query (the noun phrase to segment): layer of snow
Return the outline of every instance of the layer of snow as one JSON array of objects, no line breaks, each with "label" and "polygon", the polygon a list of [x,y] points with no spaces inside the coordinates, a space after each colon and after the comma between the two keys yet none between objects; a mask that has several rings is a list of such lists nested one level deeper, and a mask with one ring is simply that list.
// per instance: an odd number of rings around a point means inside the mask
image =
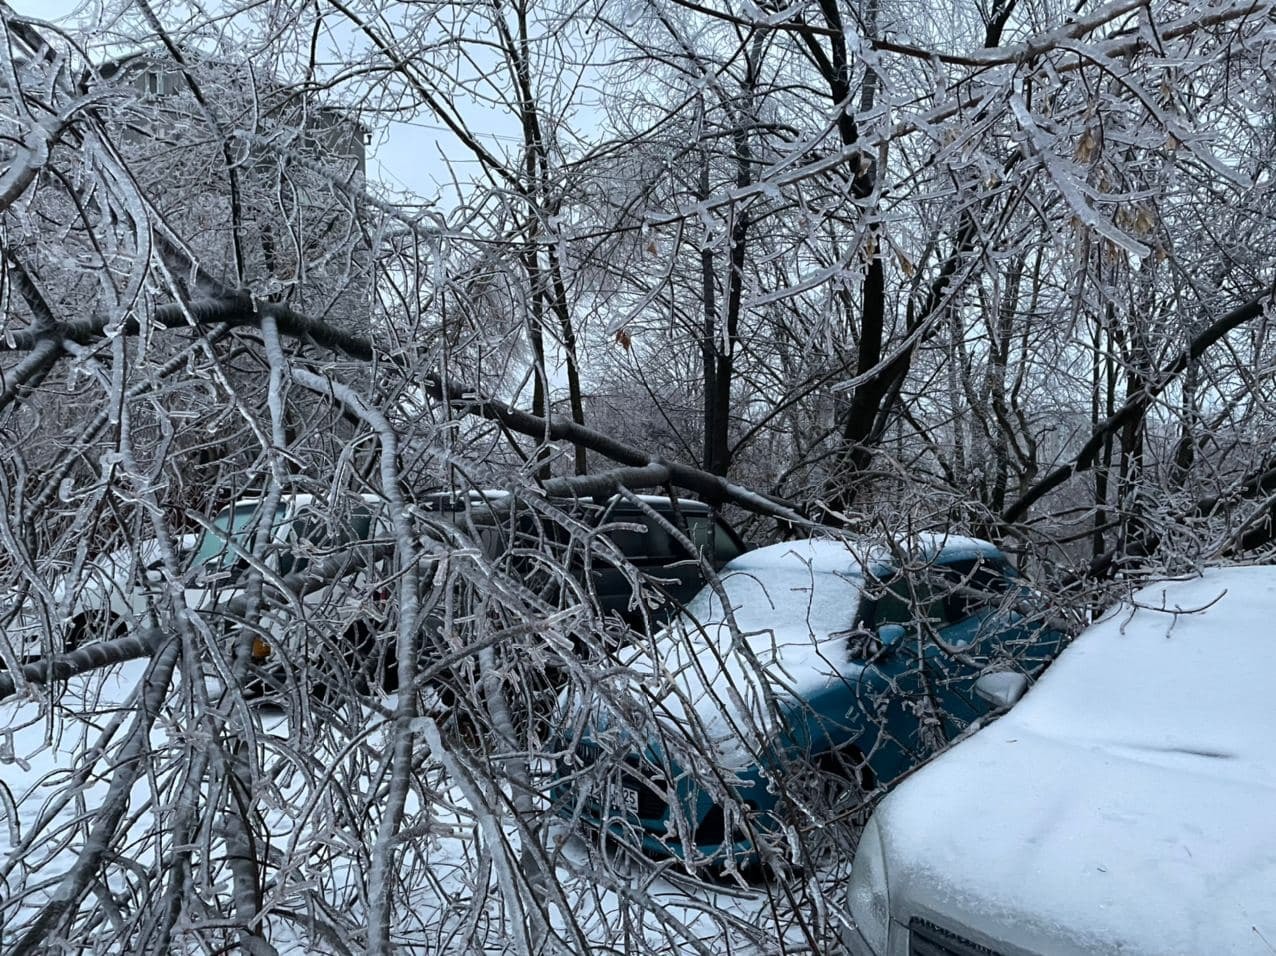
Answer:
[{"label": "layer of snow", "polygon": [[[719,574],[728,607],[724,608],[716,589],[708,585],[686,605],[684,613],[627,662],[631,676],[657,702],[660,719],[680,726],[692,718],[714,744],[719,759],[728,767],[737,768],[750,762],[749,749],[768,733],[770,722],[769,694],[781,705],[786,699],[798,699],[856,669],[847,652],[847,633],[855,621],[863,583],[861,563],[841,542],[808,540],[759,548],[731,561]],[[728,620],[728,608],[738,630],[738,639]]]},{"label": "layer of snow", "polygon": [[[83,846],[84,833],[105,796],[109,781],[95,773],[83,781],[76,798],[57,809],[58,797],[75,792],[70,777],[99,738],[103,726],[129,698],[147,665],[136,660],[70,681],[52,711],[31,700],[0,701],[0,780],[12,801],[0,798],[0,870],[9,870],[0,890],[0,952],[15,939],[55,888],[47,881],[69,870]],[[778,888],[711,887],[657,875],[650,862],[581,841],[545,807],[541,811],[557,864],[552,875],[564,905],[549,914],[554,926],[566,927],[565,911],[591,951],[686,954],[802,952],[805,936],[798,923],[812,921],[815,908],[801,885],[794,900]],[[396,910],[395,940],[407,952],[511,953],[512,919],[497,879],[479,861],[491,851],[477,822],[481,813],[493,813],[514,858],[527,831],[509,816],[509,794],[484,794],[491,807],[479,808],[430,760],[416,769],[438,783],[428,808],[409,800],[410,858],[417,883],[397,888],[405,900]],[[310,802],[315,795],[308,775],[291,772],[297,748],[284,715],[263,710],[257,729],[258,754],[279,784],[280,796],[262,802],[259,838],[268,833],[272,855],[297,839],[302,867],[313,866],[312,879],[295,879],[296,897],[267,898],[267,905],[295,910],[306,902],[306,884],[327,887],[326,905],[359,924],[360,847],[348,849]],[[271,913],[266,920],[268,936],[282,956],[342,952],[321,935],[307,935],[303,925]],[[135,865],[150,866],[155,851],[145,835],[159,825],[145,777],[134,790],[131,832],[125,840]],[[327,786],[338,787],[350,755],[339,739],[326,738],[326,746],[311,745],[313,761],[335,774]],[[151,734],[156,750],[189,748],[178,712],[167,712]],[[370,711],[359,735],[373,749],[384,747],[380,715]],[[46,812],[52,815],[35,846],[16,860],[12,852]],[[364,776],[345,789],[357,803],[373,785]],[[119,893],[129,889],[118,865],[110,868],[106,879]],[[822,880],[826,895],[846,880],[839,871]],[[193,938],[180,935],[181,952],[203,952]]]},{"label": "layer of snow", "polygon": [[[703,512],[709,510],[709,506],[702,502],[695,499],[677,497],[673,499],[679,508],[685,508],[689,510]],[[654,506],[668,505],[671,499],[668,495],[640,494],[636,496],[639,500]],[[625,500],[622,496],[614,496],[608,501],[621,502]]]},{"label": "layer of snow", "polygon": [[1200,578],[1148,587],[1086,631],[1012,712],[939,759],[887,797],[874,816],[883,840],[893,919],[902,925],[917,916],[1007,953],[1271,953],[1276,947],[1276,709],[1270,674],[1276,670],[1276,568],[1233,568],[1208,571]]}]

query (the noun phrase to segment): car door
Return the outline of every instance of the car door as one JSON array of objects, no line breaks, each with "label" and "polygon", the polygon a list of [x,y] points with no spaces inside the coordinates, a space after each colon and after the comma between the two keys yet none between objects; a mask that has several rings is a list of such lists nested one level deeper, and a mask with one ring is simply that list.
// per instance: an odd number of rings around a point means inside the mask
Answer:
[{"label": "car door", "polygon": [[[605,524],[618,526],[608,530],[607,535],[634,567],[647,576],[644,587],[675,606],[692,598],[703,585],[704,579],[698,560],[665,528],[637,509],[613,505],[604,516]],[[595,557],[592,577],[597,597],[603,610],[618,612],[633,626],[641,625],[641,615],[629,610],[633,589],[627,571]],[[663,516],[676,527],[683,521],[679,516],[669,513]],[[657,616],[662,620],[668,617],[672,607],[659,608]],[[664,513],[667,509],[655,506],[657,511]]]}]

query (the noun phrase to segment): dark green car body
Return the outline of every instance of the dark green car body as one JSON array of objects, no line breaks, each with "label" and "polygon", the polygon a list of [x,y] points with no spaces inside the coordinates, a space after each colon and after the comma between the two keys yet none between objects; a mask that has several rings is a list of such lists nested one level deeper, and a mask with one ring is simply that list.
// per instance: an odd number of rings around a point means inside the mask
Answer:
[{"label": "dark green car body", "polygon": [[[635,706],[624,715],[600,701],[564,700],[557,782],[553,791],[560,814],[583,820],[653,854],[692,861],[753,858],[760,834],[776,834],[802,812],[802,800],[788,784],[812,768],[843,780],[848,788],[867,797],[913,769],[995,706],[975,691],[982,675],[1011,671],[1032,679],[1059,653],[1067,636],[999,549],[976,539],[933,537],[902,561],[879,547],[854,555],[838,542],[798,542],[761,548],[722,568],[721,581],[739,628],[731,629],[717,597],[708,588],[688,604],[686,612],[631,661],[625,692]],[[694,726],[699,736],[692,742],[683,731]]]},{"label": "dark green car body", "polygon": [[[655,495],[640,496],[641,505],[617,496],[602,500],[558,498],[536,500],[495,492],[479,492],[464,496],[437,494],[420,497],[416,506],[422,514],[433,515],[462,527],[482,542],[489,557],[497,561],[522,552],[549,553],[587,586],[602,615],[617,614],[630,626],[642,630],[665,622],[702,589],[707,579],[703,560],[716,571],[751,548],[714,508],[699,501]],[[594,547],[587,549],[578,543],[584,537],[595,537]],[[693,554],[679,538],[689,541],[698,553]],[[642,596],[635,592],[635,580],[641,582]]]}]

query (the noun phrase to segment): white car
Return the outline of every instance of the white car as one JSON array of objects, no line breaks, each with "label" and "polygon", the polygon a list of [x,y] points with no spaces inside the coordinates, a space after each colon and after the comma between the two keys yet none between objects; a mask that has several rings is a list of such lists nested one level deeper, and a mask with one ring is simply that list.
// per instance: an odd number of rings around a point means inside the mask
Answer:
[{"label": "white car", "polygon": [[[5,638],[17,657],[24,661],[37,659],[45,654],[74,648],[87,641],[117,636],[132,622],[151,623],[155,587],[161,580],[162,561],[158,540],[151,538],[140,541],[85,562],[77,575],[66,574],[54,580],[49,592],[54,603],[49,608],[50,620],[39,614],[30,596],[21,609],[0,614]],[[188,552],[196,545],[197,535],[182,535],[175,543],[180,552]]]},{"label": "white car", "polygon": [[[186,607],[206,612],[225,607],[242,592],[241,578],[255,531],[266,530],[270,538],[262,567],[279,578],[303,571],[310,561],[354,551],[358,546],[389,537],[382,499],[368,495],[348,509],[331,509],[310,494],[284,494],[272,516],[262,514],[263,499],[241,499],[221,510],[202,534],[182,536],[176,544],[189,557],[183,582]],[[155,607],[166,584],[158,543],[152,538],[88,561],[78,575],[57,580],[50,589],[61,624],[52,629],[62,635],[48,646],[39,637],[51,629],[27,607],[13,617],[6,634],[18,657],[29,660],[51,651],[70,650],[87,641],[110,638],[156,621]],[[300,598],[305,617],[321,631],[367,644],[370,619],[384,614],[384,599],[376,609],[368,599],[374,583],[366,580],[368,567],[375,566],[352,555],[349,572],[334,574],[332,583]],[[261,659],[271,654],[273,638],[297,623],[296,605],[265,612],[269,619],[258,623],[262,637],[254,645],[254,654]]]},{"label": "white car", "polygon": [[1028,954],[1271,954],[1276,951],[1276,702],[1271,675],[1276,668],[1276,567],[1235,567],[1145,588],[1079,636],[1014,710],[944,754],[886,797],[874,812],[859,844],[849,888],[847,945],[858,956],[1024,956]]},{"label": "white car", "polygon": [[[350,508],[333,507],[309,494],[283,495],[269,521],[262,513],[262,499],[241,499],[222,510],[195,543],[191,563],[195,576],[184,591],[185,603],[192,609],[224,608],[242,593],[242,574],[247,568],[253,535],[269,527],[269,543],[261,565],[271,574],[281,578],[301,573],[316,560],[347,557],[349,568],[326,576],[328,583],[300,595],[300,603],[283,606],[269,601],[264,615],[269,619],[258,623],[259,639],[254,642],[254,656],[262,658],[270,655],[289,627],[296,624],[298,606],[310,627],[304,657],[318,659],[330,651],[347,655],[354,646],[365,652],[372,618],[383,618],[389,594],[368,577],[382,565],[370,554],[358,555],[356,550],[377,540],[387,542],[392,539],[383,499],[366,494]],[[341,638],[335,647],[318,649],[312,646],[316,630],[319,636],[330,634]]]}]

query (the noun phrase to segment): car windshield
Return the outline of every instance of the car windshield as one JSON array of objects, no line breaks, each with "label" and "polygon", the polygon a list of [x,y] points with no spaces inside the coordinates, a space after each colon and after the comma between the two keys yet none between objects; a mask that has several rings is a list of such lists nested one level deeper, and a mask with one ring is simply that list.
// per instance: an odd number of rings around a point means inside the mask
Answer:
[{"label": "car windshield", "polygon": [[[239,505],[225,509],[214,518],[211,529],[205,530],[201,536],[194,560],[196,566],[208,564],[218,568],[230,568],[238,558],[235,552],[228,547],[228,540],[232,540],[243,550],[249,550],[248,532],[262,524],[260,518],[254,523],[254,518],[261,510],[257,503]],[[282,504],[277,508],[271,528],[278,527],[285,517],[286,509]]]},{"label": "car windshield", "polygon": [[[784,566],[746,567],[724,572],[720,579],[738,626],[744,631],[791,629],[802,622],[811,633],[826,634],[848,629],[855,619],[862,583],[861,578],[843,572],[821,571],[795,559]],[[720,600],[712,587],[706,586],[686,606],[683,612],[689,623],[702,625],[724,621],[726,616]]]}]

